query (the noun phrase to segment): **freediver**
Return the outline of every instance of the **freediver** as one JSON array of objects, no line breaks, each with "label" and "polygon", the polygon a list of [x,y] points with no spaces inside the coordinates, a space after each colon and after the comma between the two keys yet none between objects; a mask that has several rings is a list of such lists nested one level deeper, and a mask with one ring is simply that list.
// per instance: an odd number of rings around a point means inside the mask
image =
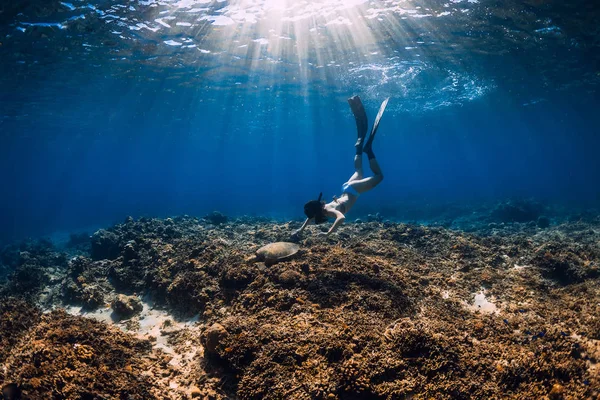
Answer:
[{"label": "freediver", "polygon": [[[368,122],[366,113],[359,96],[354,96],[347,99],[356,121],[358,137],[355,147],[354,167],[355,171],[348,181],[342,185],[342,193],[340,197],[333,196],[333,202],[327,203],[321,200],[322,192],[317,199],[304,204],[304,212],[307,218],[301,227],[293,232],[293,236],[298,236],[311,223],[319,224],[325,222],[330,218],[336,218],[333,224],[327,232],[320,232],[319,235],[330,235],[344,222],[346,213],[350,211],[360,195],[376,187],[383,179],[383,174],[372,150],[372,144],[382,116],[388,103],[389,97],[383,101],[377,115],[368,140],[364,142],[368,127]],[[363,178],[362,157],[363,152],[367,154],[370,168],[374,175],[369,177]]]}]

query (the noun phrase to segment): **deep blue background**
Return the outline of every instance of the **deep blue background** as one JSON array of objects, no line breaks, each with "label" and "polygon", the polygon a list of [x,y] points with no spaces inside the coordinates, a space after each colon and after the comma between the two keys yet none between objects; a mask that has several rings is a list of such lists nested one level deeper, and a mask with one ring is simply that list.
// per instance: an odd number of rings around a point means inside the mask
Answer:
[{"label": "deep blue background", "polygon": [[[336,94],[310,93],[304,96],[272,91],[246,92],[233,88],[206,95],[191,88],[169,87],[167,82],[148,85],[104,77],[94,77],[92,82],[69,83],[70,91],[45,91],[43,81],[16,92],[4,92],[1,105],[6,110],[17,97],[40,98],[34,110],[22,109],[22,119],[7,119],[0,126],[0,168],[3,178],[0,199],[0,241],[47,234],[57,230],[75,230],[93,226],[105,226],[130,216],[202,215],[215,209],[231,215],[252,214],[293,219],[303,218],[302,205],[322,191],[327,199],[340,191],[341,184],[351,175],[356,135],[354,121],[344,98],[356,93]],[[403,97],[392,98],[373,147],[386,178],[376,190],[362,196],[349,218],[380,210],[390,213],[407,201],[447,202],[454,201],[499,201],[516,196],[595,207],[600,202],[599,105],[594,96],[583,90],[559,93],[536,104],[524,105],[500,85],[481,99],[465,104],[412,115],[399,111]],[[371,124],[382,99],[363,96]]]}]

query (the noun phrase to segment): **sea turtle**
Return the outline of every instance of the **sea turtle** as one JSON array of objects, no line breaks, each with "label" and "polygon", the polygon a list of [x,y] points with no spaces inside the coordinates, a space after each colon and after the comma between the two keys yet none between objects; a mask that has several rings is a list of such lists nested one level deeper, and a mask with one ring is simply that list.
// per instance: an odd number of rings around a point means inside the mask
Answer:
[{"label": "sea turtle", "polygon": [[297,244],[288,242],[276,242],[264,246],[258,249],[255,256],[248,261],[255,262],[262,261],[268,266],[272,265],[284,259],[288,258],[292,256],[298,252],[300,247]]}]

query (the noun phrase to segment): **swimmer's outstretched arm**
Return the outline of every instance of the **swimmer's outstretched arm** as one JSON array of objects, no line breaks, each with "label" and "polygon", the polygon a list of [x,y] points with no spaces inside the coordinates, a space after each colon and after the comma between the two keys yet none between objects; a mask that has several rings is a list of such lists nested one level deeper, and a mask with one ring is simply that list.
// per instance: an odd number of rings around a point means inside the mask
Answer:
[{"label": "swimmer's outstretched arm", "polygon": [[334,222],[332,226],[326,234],[326,235],[330,235],[332,233],[345,221],[345,217],[344,214],[337,210],[333,210],[332,212],[336,214],[336,219]]},{"label": "swimmer's outstretched arm", "polygon": [[300,234],[306,227],[308,225],[312,222],[314,222],[314,218],[307,218],[301,227],[297,230],[293,232],[293,234],[294,236]]}]

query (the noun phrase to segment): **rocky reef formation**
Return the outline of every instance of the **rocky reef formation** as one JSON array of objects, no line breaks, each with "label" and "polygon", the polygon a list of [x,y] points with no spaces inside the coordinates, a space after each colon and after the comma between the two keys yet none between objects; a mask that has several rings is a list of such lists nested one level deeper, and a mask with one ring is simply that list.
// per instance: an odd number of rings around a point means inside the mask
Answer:
[{"label": "rocky reef formation", "polygon": [[[302,249],[293,258],[268,266],[247,261],[259,247],[271,242],[287,240],[300,222],[282,224],[249,218],[227,219],[218,223],[189,217],[132,220],[95,233],[90,239],[89,255],[75,255],[46,243],[37,247],[7,248],[0,255],[5,270],[11,270],[1,292],[12,297],[0,305],[0,384],[17,383],[30,398],[118,398],[305,399],[483,398],[582,399],[600,395],[596,365],[600,357],[600,219],[542,226],[536,216],[532,221],[489,226],[487,221],[479,234],[378,220],[346,224],[337,235],[324,239],[308,233],[296,241]],[[60,306],[102,316],[112,310],[112,317],[100,322],[58,310],[43,314],[35,303],[45,308]],[[139,302],[141,297],[170,317],[157,319]],[[21,294],[21,278],[30,283]]]},{"label": "rocky reef formation", "polygon": [[30,305],[11,298],[4,298],[0,304],[0,330],[5,338],[0,356],[3,365],[0,382],[17,384],[24,393],[24,398],[33,399],[59,398],[64,399],[88,399],[111,398],[146,399],[168,397],[168,391],[162,390],[154,384],[154,377],[145,373],[152,369],[150,355],[152,346],[149,341],[139,340],[103,323],[90,319],[72,316],[60,311],[43,314]]}]

